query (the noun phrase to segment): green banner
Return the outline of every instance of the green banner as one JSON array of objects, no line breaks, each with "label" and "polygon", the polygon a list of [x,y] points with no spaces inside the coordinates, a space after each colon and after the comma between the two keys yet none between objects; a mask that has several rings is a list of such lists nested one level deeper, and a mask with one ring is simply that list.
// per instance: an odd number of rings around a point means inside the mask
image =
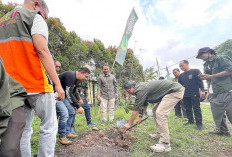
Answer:
[{"label": "green banner", "polygon": [[132,34],[133,30],[135,24],[138,19],[138,17],[134,9],[132,9],[132,10],[129,17],[127,21],[126,27],[124,33],[119,47],[116,55],[115,61],[121,65],[123,66],[124,61],[126,56],[127,51],[128,41],[130,38]]}]

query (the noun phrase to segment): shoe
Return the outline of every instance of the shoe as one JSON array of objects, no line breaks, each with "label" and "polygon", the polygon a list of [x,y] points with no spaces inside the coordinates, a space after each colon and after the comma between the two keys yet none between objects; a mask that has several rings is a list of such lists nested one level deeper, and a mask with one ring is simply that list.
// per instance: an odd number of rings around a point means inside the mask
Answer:
[{"label": "shoe", "polygon": [[149,147],[153,150],[151,151],[158,152],[167,152],[171,151],[171,148],[170,144],[160,143],[159,144],[155,144],[155,145]]},{"label": "shoe", "polygon": [[65,136],[68,138],[77,138],[79,136],[74,134],[69,133]]},{"label": "shoe", "polygon": [[230,132],[226,131],[221,131],[217,129],[216,130],[209,132],[209,134],[213,134],[225,136],[231,137],[231,136]]},{"label": "shoe", "polygon": [[161,136],[159,134],[153,133],[154,134],[149,134],[150,138],[155,139],[157,139]]},{"label": "shoe", "polygon": [[61,138],[59,138],[59,142],[64,145],[71,145],[72,143],[73,142],[64,137]]},{"label": "shoe", "polygon": [[97,126],[97,123],[93,122],[89,122],[91,123],[87,124],[87,126]]},{"label": "shoe", "polygon": [[193,122],[188,122],[184,124],[185,126],[188,125],[193,125],[195,123]]},{"label": "shoe", "polygon": [[197,125],[197,130],[201,130],[199,131],[203,130],[203,125]]}]

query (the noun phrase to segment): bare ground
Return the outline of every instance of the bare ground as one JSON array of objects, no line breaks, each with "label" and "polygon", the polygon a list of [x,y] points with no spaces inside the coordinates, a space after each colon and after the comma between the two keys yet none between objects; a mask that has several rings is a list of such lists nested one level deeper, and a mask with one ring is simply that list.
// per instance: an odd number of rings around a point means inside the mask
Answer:
[{"label": "bare ground", "polygon": [[135,137],[132,136],[128,134],[124,134],[124,138],[122,138],[121,130],[120,129],[112,128],[113,129],[102,130],[89,132],[79,136],[77,139],[73,140],[73,144],[68,146],[61,145],[60,144],[56,150],[56,156],[61,157],[77,157],[75,156],[82,157],[113,157],[111,156],[118,157],[125,157],[129,156],[128,151],[130,145],[135,142]]}]

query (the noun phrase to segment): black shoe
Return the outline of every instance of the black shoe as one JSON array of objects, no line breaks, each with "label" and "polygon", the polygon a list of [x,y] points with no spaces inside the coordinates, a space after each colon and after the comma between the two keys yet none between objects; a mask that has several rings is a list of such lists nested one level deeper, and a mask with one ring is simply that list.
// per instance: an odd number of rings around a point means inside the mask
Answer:
[{"label": "black shoe", "polygon": [[230,132],[226,131],[222,131],[217,130],[209,132],[209,134],[214,134],[219,135],[226,136],[230,137],[230,135],[231,137]]},{"label": "black shoe", "polygon": [[188,122],[183,125],[193,125],[195,123],[193,122]]},{"label": "black shoe", "polygon": [[197,125],[197,130],[201,130],[199,131],[203,130],[203,125]]}]

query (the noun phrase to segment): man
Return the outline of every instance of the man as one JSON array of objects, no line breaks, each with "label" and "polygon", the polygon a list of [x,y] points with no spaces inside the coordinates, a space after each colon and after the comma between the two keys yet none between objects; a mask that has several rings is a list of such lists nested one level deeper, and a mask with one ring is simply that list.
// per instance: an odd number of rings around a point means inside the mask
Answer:
[{"label": "man", "polygon": [[2,61],[0,57],[0,110],[0,156],[3,157],[21,157],[20,146],[20,141],[23,130],[26,122],[24,112],[24,101],[26,98],[27,94],[25,89],[17,82],[12,79],[5,71]]},{"label": "man", "polygon": [[[89,100],[88,93],[88,83],[86,79],[86,81],[80,82],[79,87],[78,89],[77,87],[76,94],[77,98],[78,96],[78,101],[82,100],[84,104],[82,107],[84,108],[85,115],[87,124],[87,126],[95,126],[98,124],[94,122],[92,122],[91,117],[91,108],[89,104],[88,105]],[[91,67],[89,65],[85,65],[85,67],[87,67],[91,72]]]},{"label": "man", "polygon": [[66,140],[66,137],[71,138],[75,138],[78,136],[71,133],[73,125],[74,125],[76,112],[80,114],[82,114],[84,113],[84,109],[80,106],[83,105],[83,101],[78,100],[79,95],[76,95],[76,91],[78,87],[79,89],[79,84],[87,79],[90,73],[89,69],[85,67],[83,67],[78,70],[78,71],[68,71],[61,74],[59,76],[62,86],[65,92],[66,97],[63,101],[69,116],[68,117],[67,121],[62,124],[64,125],[59,125],[59,130],[62,130],[62,132],[59,132],[59,141],[63,144],[70,144],[69,141]]},{"label": "man", "polygon": [[186,60],[184,60],[179,63],[179,65],[181,70],[184,71],[183,73],[179,75],[179,83],[183,86],[185,87],[185,92],[183,100],[187,115],[188,121],[189,122],[184,125],[194,124],[193,112],[194,110],[194,114],[197,127],[198,130],[202,130],[203,129],[202,118],[202,114],[200,106],[200,97],[204,97],[204,88],[202,80],[200,79],[198,75],[201,74],[200,70],[196,69],[190,69],[189,66],[189,62]]},{"label": "man", "polygon": [[98,79],[98,94],[97,98],[100,102],[101,101],[102,119],[102,125],[105,125],[107,120],[107,107],[109,110],[109,119],[110,123],[114,123],[114,112],[115,98],[119,97],[118,96],[117,91],[117,84],[115,76],[110,73],[110,69],[108,65],[104,65],[103,64],[102,69],[103,74],[100,75]]},{"label": "man", "polygon": [[59,73],[61,69],[61,63],[59,61],[55,61],[55,64],[56,72]]},{"label": "man", "polygon": [[[144,106],[145,102],[148,102],[153,104],[156,103],[153,109],[153,113],[154,119],[157,129],[157,133],[153,134],[150,134],[150,137],[155,138],[160,138],[159,143],[154,145],[150,147],[154,152],[164,152],[171,151],[169,132],[168,125],[168,116],[171,111],[174,107],[183,97],[184,93],[184,89],[179,83],[166,80],[155,80],[147,82],[136,84],[136,82],[132,81],[127,82],[124,87],[124,88],[127,92],[136,96],[134,107],[132,114],[128,123],[124,125],[124,131],[125,131],[131,126],[141,110],[146,111],[147,106]],[[141,115],[138,121],[137,120],[138,124],[141,121],[142,117]]]},{"label": "man", "polygon": [[214,120],[215,123],[217,128],[215,131],[209,132],[211,134],[216,134],[221,135],[230,136],[230,134],[228,128],[226,124],[226,119],[225,112],[227,115],[228,120],[229,118],[230,123],[232,123],[232,79],[231,75],[232,73],[232,63],[231,59],[227,56],[220,56],[216,55],[215,51],[209,48],[209,47],[206,47],[199,49],[198,54],[196,58],[201,59],[205,62],[204,65],[204,73],[206,74],[200,75],[201,80],[202,79],[208,81],[208,85],[209,99]]},{"label": "man", "polygon": [[[43,0],[25,0],[22,9],[18,7],[5,15],[0,21],[0,55],[4,61],[6,72],[15,80],[24,86],[28,94],[27,97],[30,107],[25,107],[26,121],[26,125],[23,132],[20,144],[21,153],[23,157],[31,157],[31,144],[30,140],[33,131],[31,125],[33,120],[34,112],[35,112],[41,120],[40,129],[40,135],[38,151],[38,156],[44,156],[49,157],[54,156],[55,144],[56,144],[57,122],[55,104],[55,97],[51,81],[55,84],[55,88],[57,93],[57,99],[60,100],[64,99],[64,92],[61,86],[59,79],[55,70],[54,63],[48,47],[48,30],[46,22],[48,13],[48,8],[46,4]],[[48,79],[48,75],[52,80]]]},{"label": "man", "polygon": [[[182,99],[180,102],[178,102],[174,108],[175,108],[175,114],[179,119],[180,117],[181,119],[182,115],[183,112],[183,117],[185,118],[187,118],[186,112],[186,108],[185,110],[184,105]],[[180,70],[178,68],[174,68],[176,69],[173,69],[173,75],[176,77],[172,80],[175,82],[178,82],[179,77],[180,73]],[[182,108],[182,114],[181,111]]]}]

